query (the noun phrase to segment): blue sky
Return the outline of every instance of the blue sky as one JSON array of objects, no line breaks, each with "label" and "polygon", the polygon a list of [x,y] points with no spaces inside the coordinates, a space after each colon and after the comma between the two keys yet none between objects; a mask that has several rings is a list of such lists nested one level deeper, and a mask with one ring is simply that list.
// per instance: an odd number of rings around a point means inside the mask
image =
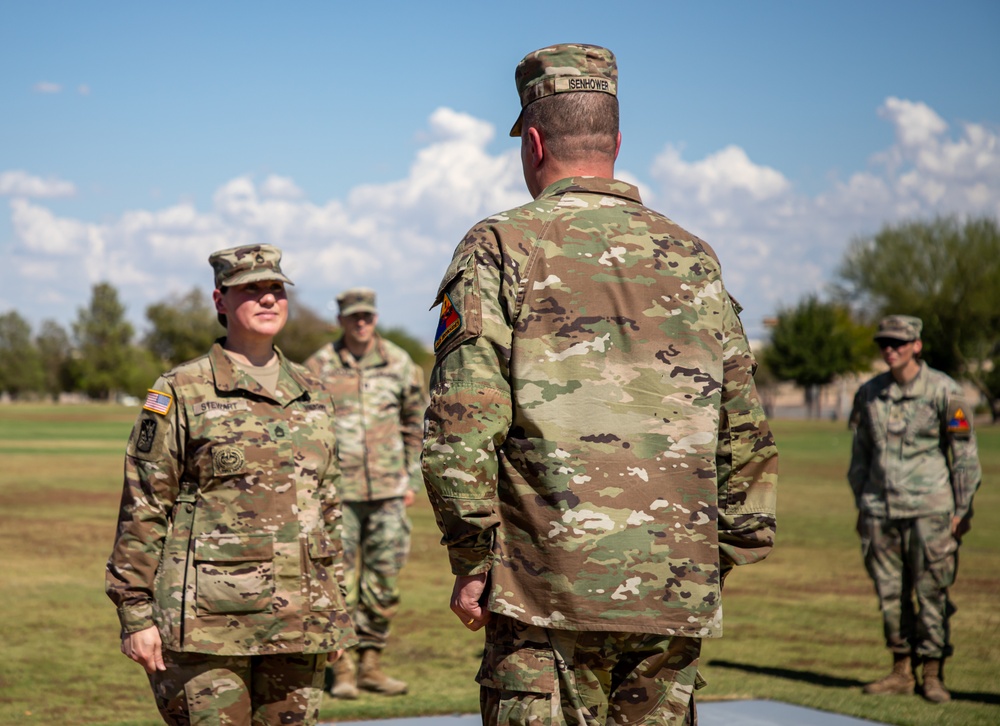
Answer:
[{"label": "blue sky", "polygon": [[849,241],[895,221],[945,214],[1000,216],[1000,10],[998,2],[686,2],[537,4],[479,3],[50,2],[0,3],[0,247],[9,266],[0,311],[15,309],[36,326],[48,318],[69,326],[97,281],[114,283],[140,330],[146,305],[212,282],[206,258],[213,249],[248,242],[278,243],[302,301],[333,320],[332,298],[343,288],[365,284],[379,291],[381,321],[430,341],[436,317],[427,310],[450,255],[465,230],[483,216],[526,201],[514,140],[506,134],[518,111],[512,69],[527,51],[559,41],[589,42],[609,46],[619,58],[623,143],[617,175],[638,184],[647,203],[713,244],[722,261],[727,286],[745,307],[744,322],[751,335],[763,334],[762,319],[829,283]]}]

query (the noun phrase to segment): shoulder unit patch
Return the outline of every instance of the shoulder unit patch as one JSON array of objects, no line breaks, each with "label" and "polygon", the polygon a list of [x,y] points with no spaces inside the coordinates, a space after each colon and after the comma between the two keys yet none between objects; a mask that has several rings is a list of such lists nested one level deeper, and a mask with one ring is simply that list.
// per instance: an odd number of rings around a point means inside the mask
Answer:
[{"label": "shoulder unit patch", "polygon": [[949,413],[950,413],[947,429],[950,434],[961,436],[966,436],[970,434],[971,430],[971,425],[963,407],[959,405],[954,407]]},{"label": "shoulder unit patch", "polygon": [[434,348],[435,352],[440,351],[447,341],[456,335],[462,329],[462,317],[455,308],[448,293],[445,293],[442,298],[441,308],[439,321],[435,337]]}]

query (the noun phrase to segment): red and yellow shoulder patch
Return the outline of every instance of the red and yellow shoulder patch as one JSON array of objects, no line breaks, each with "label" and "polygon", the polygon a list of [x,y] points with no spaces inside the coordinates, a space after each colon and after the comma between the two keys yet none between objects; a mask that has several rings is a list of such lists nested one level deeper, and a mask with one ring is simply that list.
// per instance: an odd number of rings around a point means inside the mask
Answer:
[{"label": "red and yellow shoulder patch", "polygon": [[462,317],[453,304],[449,294],[445,293],[442,298],[440,315],[437,330],[435,335],[434,348],[435,352],[439,352],[449,340],[450,340],[462,329]]},{"label": "red and yellow shoulder patch", "polygon": [[962,406],[956,406],[951,413],[948,424],[948,432],[954,434],[968,434],[971,430],[971,424]]}]

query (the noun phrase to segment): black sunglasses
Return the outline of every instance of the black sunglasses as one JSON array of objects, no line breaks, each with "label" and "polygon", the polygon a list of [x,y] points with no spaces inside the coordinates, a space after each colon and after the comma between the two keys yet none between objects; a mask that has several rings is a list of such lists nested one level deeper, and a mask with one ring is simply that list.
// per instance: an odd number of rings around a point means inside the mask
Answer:
[{"label": "black sunglasses", "polygon": [[907,346],[914,341],[903,341],[895,339],[880,338],[875,340],[877,346],[881,349],[889,348],[898,349]]}]

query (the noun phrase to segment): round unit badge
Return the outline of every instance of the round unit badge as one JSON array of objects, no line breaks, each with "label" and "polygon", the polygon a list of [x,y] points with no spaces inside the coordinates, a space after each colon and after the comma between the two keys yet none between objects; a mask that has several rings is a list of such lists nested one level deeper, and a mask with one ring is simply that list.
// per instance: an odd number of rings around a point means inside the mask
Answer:
[{"label": "round unit badge", "polygon": [[216,475],[229,475],[238,472],[244,467],[245,459],[243,452],[240,448],[233,446],[224,446],[216,449],[213,453],[213,464]]}]

